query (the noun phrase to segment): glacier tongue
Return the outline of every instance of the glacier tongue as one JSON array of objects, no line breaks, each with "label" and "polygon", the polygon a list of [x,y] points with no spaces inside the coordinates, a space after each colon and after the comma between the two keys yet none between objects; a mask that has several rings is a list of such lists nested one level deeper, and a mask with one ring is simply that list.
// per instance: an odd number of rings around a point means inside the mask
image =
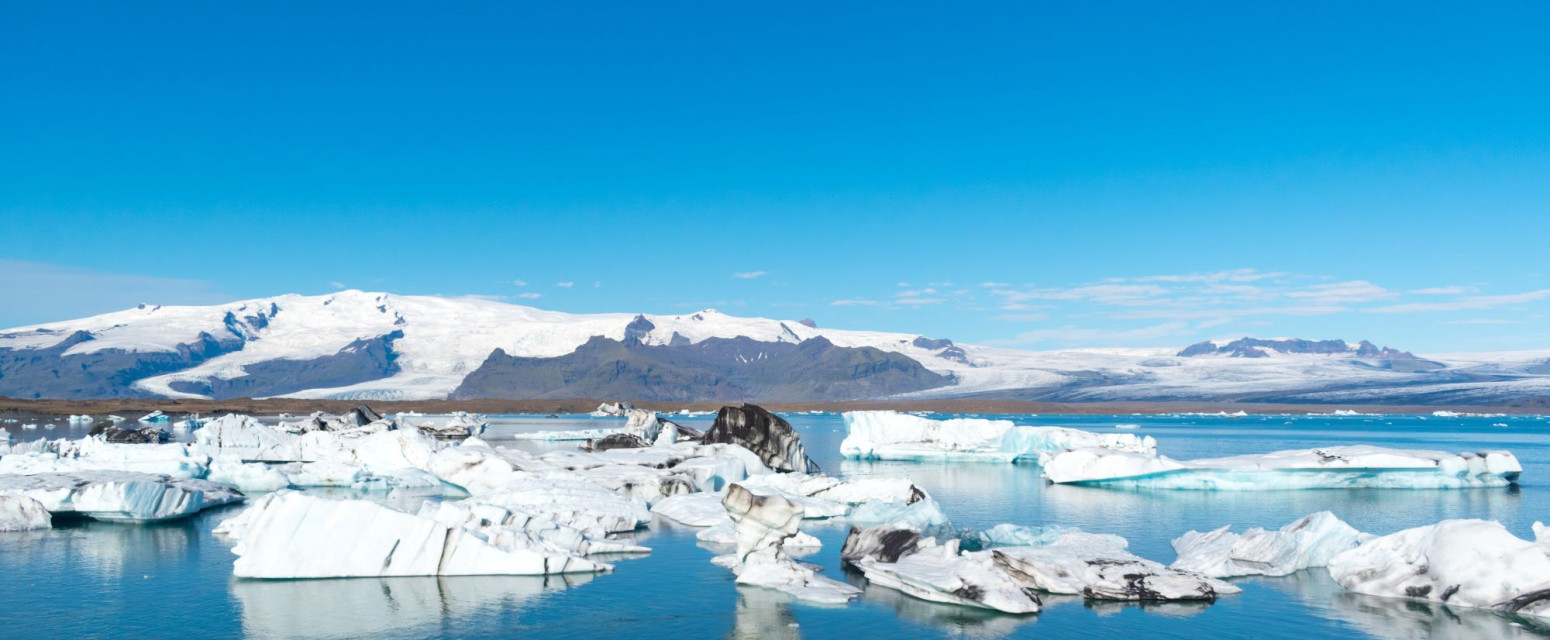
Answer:
[{"label": "glacier tongue", "polygon": [[1170,567],[1219,578],[1254,575],[1281,576],[1312,567],[1324,567],[1334,555],[1355,547],[1362,541],[1373,537],[1358,531],[1329,512],[1325,511],[1306,516],[1275,531],[1254,528],[1239,534],[1230,532],[1228,525],[1205,533],[1190,531],[1172,542],[1179,557]]},{"label": "glacier tongue", "polygon": [[1502,487],[1515,483],[1521,472],[1519,461],[1508,451],[1451,454],[1437,451],[1391,449],[1367,445],[1354,445],[1274,452],[1223,458],[1178,461],[1162,456],[1094,448],[1078,449],[1055,454],[1043,466],[1044,477],[1052,482],[1155,489],[1240,490],[1368,488],[1433,489],[1475,487]]},{"label": "glacier tongue", "polygon": [[1150,437],[1139,437],[1133,434],[1098,433],[1058,427],[1018,427],[1008,420],[959,418],[940,421],[891,411],[857,411],[843,414],[848,434],[841,444],[841,453],[848,458],[903,461],[936,460],[1011,462],[1019,460],[1036,460],[1042,462],[1051,455],[1070,449],[1093,447],[1145,454],[1156,454],[1156,441]]},{"label": "glacier tongue", "polygon": [[1491,608],[1510,613],[1550,617],[1550,557],[1543,546],[1516,537],[1498,522],[1478,520],[1446,520],[1437,524],[1409,529],[1373,539],[1333,557],[1328,564],[1330,575],[1344,588],[1367,595],[1436,601],[1458,606]]}]

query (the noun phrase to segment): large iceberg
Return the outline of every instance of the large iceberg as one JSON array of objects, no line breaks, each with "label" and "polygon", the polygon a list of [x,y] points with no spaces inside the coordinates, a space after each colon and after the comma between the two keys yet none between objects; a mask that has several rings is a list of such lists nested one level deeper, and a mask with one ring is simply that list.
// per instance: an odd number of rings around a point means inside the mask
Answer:
[{"label": "large iceberg", "polygon": [[1098,433],[1059,427],[1016,427],[1011,421],[968,418],[937,420],[890,411],[858,411],[843,414],[848,434],[841,444],[841,453],[848,458],[905,461],[928,460],[979,461],[989,462],[1042,461],[1054,454],[1071,449],[1094,447],[1140,454],[1156,454],[1156,441],[1150,437],[1139,437],[1133,434]]},{"label": "large iceberg", "polygon": [[1326,510],[1299,519],[1275,531],[1252,528],[1240,534],[1231,532],[1228,525],[1206,533],[1190,531],[1171,543],[1179,556],[1171,568],[1219,578],[1255,575],[1283,576],[1303,569],[1326,566],[1330,559],[1372,537],[1357,530]]},{"label": "large iceberg", "polygon": [[641,549],[591,537],[548,520],[486,504],[459,505],[427,503],[416,515],[364,500],[331,500],[285,490],[262,497],[236,518],[222,524],[218,532],[236,538],[234,572],[236,577],[288,579],[377,576],[536,575],[606,571],[612,566],[583,557],[588,553]]},{"label": "large iceberg", "polygon": [[1240,593],[1239,588],[1223,581],[1188,571],[1173,569],[1130,553],[1126,539],[1115,535],[1095,534],[1072,530],[1063,533],[1047,544],[991,548],[990,553],[998,566],[1027,588],[1058,594],[1079,595],[1099,600],[1173,601],[1184,600],[1213,601],[1220,595]]},{"label": "large iceberg", "polygon": [[738,584],[771,588],[787,593],[799,599],[820,603],[843,604],[860,594],[860,590],[848,584],[818,576],[814,568],[792,559],[784,550],[784,544],[798,534],[798,527],[803,517],[803,507],[779,495],[761,495],[736,483],[728,487],[723,503],[735,525],[736,551],[733,555],[717,557],[716,563],[731,568],[736,575]]},{"label": "large iceberg", "polygon": [[1410,529],[1373,539],[1333,557],[1327,565],[1331,576],[1344,588],[1367,595],[1435,601],[1457,606],[1488,608],[1515,614],[1550,616],[1550,557],[1543,546],[1514,536],[1498,522],[1479,520],[1446,520],[1437,524]]},{"label": "large iceberg", "polygon": [[819,473],[821,469],[808,457],[797,433],[784,419],[756,405],[745,404],[740,407],[724,406],[718,413],[714,422],[700,440],[705,444],[720,443],[738,445],[751,451],[759,456],[764,465],[777,472]]},{"label": "large iceberg", "polygon": [[1507,486],[1517,481],[1522,468],[1511,452],[1497,451],[1452,454],[1438,451],[1391,449],[1367,445],[1355,445],[1284,451],[1222,458],[1179,461],[1163,456],[1095,448],[1077,449],[1056,454],[1044,464],[1043,473],[1050,482],[1158,489],[1225,490],[1385,488],[1427,489]]},{"label": "large iceberg", "polygon": [[41,473],[29,475],[0,475],[0,496],[22,496],[34,499],[52,514],[75,513],[96,519],[150,522],[173,519],[191,515],[203,509],[242,500],[243,495],[223,485],[208,481],[134,472],[90,470],[65,473]]},{"label": "large iceberg", "polygon": [[1035,613],[1041,609],[1038,597],[1018,583],[996,564],[995,559],[987,552],[960,552],[958,540],[954,539],[941,543],[910,528],[887,524],[865,529],[852,528],[841,553],[843,560],[860,570],[870,582],[924,600],[1013,613]]},{"label": "large iceberg", "polygon": [[42,503],[27,495],[0,494],[0,532],[21,531],[52,528],[52,515]]}]

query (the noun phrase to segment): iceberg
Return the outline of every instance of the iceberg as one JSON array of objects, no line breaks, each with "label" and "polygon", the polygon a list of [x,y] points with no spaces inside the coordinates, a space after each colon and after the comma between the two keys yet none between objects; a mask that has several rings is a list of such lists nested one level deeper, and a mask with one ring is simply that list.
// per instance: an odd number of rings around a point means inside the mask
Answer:
[{"label": "iceberg", "polygon": [[1240,593],[1241,589],[1223,581],[1195,573],[1173,569],[1130,553],[1126,539],[1115,535],[1095,534],[1072,530],[1061,534],[1051,543],[1029,546],[998,547],[986,552],[994,557],[995,563],[1026,588],[1057,594],[1079,595],[1098,600],[1163,601],[1213,601],[1220,595]]},{"label": "iceberg", "polygon": [[236,518],[221,525],[220,533],[237,538],[233,575],[242,578],[290,579],[303,578],[481,575],[538,575],[608,571],[612,566],[583,557],[591,541],[587,536],[521,514],[498,509],[470,519],[459,507],[428,505],[415,515],[363,500],[331,500],[284,490],[262,497]]},{"label": "iceberg", "polygon": [[798,534],[798,528],[803,516],[802,507],[778,495],[760,495],[738,484],[728,486],[723,505],[735,524],[736,551],[733,555],[717,557],[716,563],[731,568],[739,584],[764,587],[782,591],[802,600],[832,604],[843,604],[860,594],[860,590],[848,584],[818,576],[814,568],[797,562],[784,551],[784,543]]},{"label": "iceberg", "polygon": [[772,470],[779,472],[820,473],[820,468],[807,455],[798,435],[785,420],[756,405],[745,404],[740,407],[725,406],[719,411],[713,424],[705,433],[701,440],[705,445],[718,443],[738,445],[758,455],[763,464]]},{"label": "iceberg", "polygon": [[1101,485],[1130,488],[1208,490],[1340,489],[1350,488],[1433,489],[1477,487],[1503,487],[1517,482],[1522,466],[1510,452],[1498,451],[1453,454],[1435,451],[1391,449],[1367,445],[1354,445],[1277,452],[1221,458],[1179,461],[1163,456],[1095,448],[1077,449],[1056,454],[1043,465],[1044,477],[1052,483]]},{"label": "iceberg", "polygon": [[1092,447],[1150,455],[1156,452],[1156,439],[1131,434],[1099,433],[1059,427],[1020,427],[1007,420],[992,420],[976,418],[959,418],[940,421],[891,411],[859,411],[842,414],[847,428],[847,435],[841,444],[841,453],[848,458],[860,459],[912,461],[931,460],[973,461],[1006,463],[1025,460],[1042,462],[1050,456],[1065,450]]},{"label": "iceberg", "polygon": [[52,516],[43,504],[37,500],[26,495],[0,494],[0,532],[7,532],[52,528]]},{"label": "iceberg", "polygon": [[203,509],[242,500],[244,495],[223,485],[207,481],[133,472],[97,470],[66,473],[41,473],[30,475],[0,475],[0,496],[19,496],[34,499],[52,514],[74,513],[100,520],[151,522],[185,517]]},{"label": "iceberg", "polygon": [[1435,601],[1451,605],[1494,609],[1511,614],[1550,616],[1550,558],[1542,545],[1517,538],[1498,522],[1479,520],[1446,520],[1437,524],[1414,528],[1373,539],[1333,557],[1327,565],[1332,578],[1344,588],[1365,595]]},{"label": "iceberg", "polygon": [[716,493],[694,493],[670,497],[653,504],[650,509],[652,513],[687,526],[698,527],[710,527],[731,521],[725,508],[722,504],[723,496]]},{"label": "iceberg", "polygon": [[942,544],[911,529],[890,524],[866,529],[852,528],[841,553],[843,560],[861,571],[869,581],[879,586],[893,589],[919,599],[1017,614],[1036,613],[1042,608],[1039,598],[1016,582],[996,564],[995,560],[988,552],[961,552],[956,538]]},{"label": "iceberg", "polygon": [[80,426],[92,424],[93,418],[89,415],[69,415],[67,421],[71,426]]},{"label": "iceberg", "polygon": [[1326,566],[1335,555],[1355,547],[1363,541],[1372,537],[1357,530],[1327,511],[1306,516],[1275,531],[1253,528],[1239,534],[1230,532],[1228,525],[1206,533],[1190,531],[1171,543],[1179,556],[1171,568],[1218,578],[1256,575],[1283,576],[1304,569]]}]

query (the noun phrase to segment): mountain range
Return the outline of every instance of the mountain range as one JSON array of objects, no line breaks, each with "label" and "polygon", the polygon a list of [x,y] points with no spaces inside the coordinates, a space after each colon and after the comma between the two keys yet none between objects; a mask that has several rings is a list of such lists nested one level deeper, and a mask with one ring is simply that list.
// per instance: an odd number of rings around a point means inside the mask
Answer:
[{"label": "mountain range", "polygon": [[99,316],[0,331],[0,396],[19,398],[186,398],[285,397],[384,400],[503,398],[611,398],[656,401],[824,401],[969,397],[1063,402],[1164,401],[1512,405],[1550,399],[1550,351],[1419,355],[1367,341],[1241,338],[1170,348],[1123,348],[1034,351],[956,343],[949,339],[912,334],[819,328],[814,322],[737,317],[710,309],[678,315],[561,313],[484,299],[397,295],[349,290],[321,296],[288,295],[209,306],[141,306]]}]

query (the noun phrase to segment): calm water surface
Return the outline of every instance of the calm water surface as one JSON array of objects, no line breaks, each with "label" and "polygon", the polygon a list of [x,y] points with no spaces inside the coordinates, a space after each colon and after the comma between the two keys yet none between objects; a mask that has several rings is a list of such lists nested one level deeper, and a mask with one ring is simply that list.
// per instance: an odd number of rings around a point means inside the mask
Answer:
[{"label": "calm water surface", "polygon": [[[1486,612],[1346,594],[1320,571],[1240,581],[1244,592],[1209,605],[1138,606],[1046,598],[1046,610],[1038,616],[1008,616],[914,600],[845,572],[836,558],[847,529],[839,523],[807,522],[804,528],[824,541],[823,550],[803,560],[823,566],[825,574],[866,587],[862,598],[845,607],[800,604],[776,592],[736,586],[730,573],[708,563],[714,553],[695,544],[695,529],[663,523],[636,536],[654,551],[649,556],[619,560],[613,574],[540,578],[486,577],[257,581],[233,579],[229,543],[209,530],[242,508],[236,505],[183,521],[150,526],[71,521],[49,531],[0,534],[0,600],[6,612],[0,638],[495,638],[499,637],[766,638],[906,637],[1043,638],[1487,638],[1550,637],[1550,621],[1535,624]],[[1457,517],[1497,519],[1526,539],[1535,520],[1550,521],[1550,423],[1539,417],[1480,418],[1278,416],[1239,418],[1188,416],[1020,416],[1014,422],[1113,431],[1118,423],[1139,425],[1132,433],[1157,437],[1161,453],[1181,459],[1355,443],[1461,451],[1508,448],[1525,466],[1521,487],[1508,489],[1233,492],[1153,492],[1045,485],[1034,465],[869,463],[840,460],[837,451],[845,429],[839,415],[786,415],[801,432],[809,451],[826,470],[846,476],[907,476],[932,493],[958,526],[985,527],[999,523],[1059,524],[1126,536],[1135,552],[1158,561],[1172,561],[1171,540],[1189,529],[1277,527],[1310,512],[1327,509],[1366,532],[1383,533]],[[606,427],[619,422],[571,415],[561,419],[507,416],[495,419],[488,440],[538,450],[571,445],[512,441],[518,431]],[[425,495],[377,495],[371,497],[413,508]],[[674,419],[703,429],[711,417]]]}]

